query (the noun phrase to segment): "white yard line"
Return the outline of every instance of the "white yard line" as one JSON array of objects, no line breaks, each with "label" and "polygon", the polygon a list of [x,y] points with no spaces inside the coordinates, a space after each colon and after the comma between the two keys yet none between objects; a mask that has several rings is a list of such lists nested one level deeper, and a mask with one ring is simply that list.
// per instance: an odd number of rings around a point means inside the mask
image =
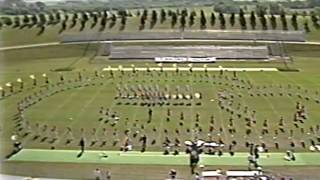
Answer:
[{"label": "white yard line", "polygon": [[[191,113],[190,130],[191,130],[191,139],[194,140],[195,135],[193,129],[194,129],[193,127],[194,121],[195,123],[194,119],[195,115],[194,117],[194,102],[195,104],[194,98],[192,98],[192,102]],[[192,74],[191,73],[189,80],[190,81],[189,84],[191,90],[191,94],[194,94],[193,87],[193,83],[194,79]],[[199,136],[196,137],[199,138]]]},{"label": "white yard line", "polygon": [[[278,116],[280,118],[281,115],[278,113],[278,110],[277,112],[275,108],[268,98],[265,98],[262,94],[261,97],[267,101],[271,108],[274,114]],[[247,78],[252,82],[254,82],[253,79],[251,79],[249,75],[246,74]]]},{"label": "white yard line", "polygon": [[[226,134],[228,132],[226,126],[225,128],[224,120],[222,120],[223,116],[222,113],[222,109],[221,111],[220,106],[217,106],[219,117],[217,120],[219,121],[220,126],[220,127],[218,127],[215,127],[216,131],[218,131],[220,135],[220,136],[217,137],[221,137],[223,135],[225,139],[224,140],[225,142],[228,138]],[[213,85],[211,81],[210,83],[213,88],[219,87],[217,86],[221,86],[219,85]],[[223,129],[223,133],[221,135],[220,130],[220,128],[221,127]],[[216,79],[212,79],[213,82]],[[220,82],[220,80],[219,80],[215,82]],[[223,78],[222,76],[221,78]]]},{"label": "white yard line", "polygon": [[[241,88],[239,88],[239,89],[236,87],[237,88],[234,88],[239,90],[237,90],[236,91],[241,94],[242,97],[238,99],[242,99],[240,100],[242,105],[247,106],[246,104],[247,104],[244,99],[245,95],[245,94],[241,92]],[[256,134],[258,137],[260,134],[257,129],[258,128],[253,128],[253,130]],[[251,142],[252,135],[251,133],[251,137],[247,137],[246,132],[245,133],[245,137],[246,136],[248,140],[249,138]],[[252,108],[250,107],[248,106],[248,108]],[[244,119],[241,120],[244,121]],[[240,110],[242,110],[241,108]]]},{"label": "white yard line", "polygon": [[71,101],[73,97],[79,94],[80,90],[80,88],[75,91],[71,91],[72,94],[69,96],[56,108],[54,110],[51,114],[51,118],[45,121],[47,122],[52,120],[55,119],[55,115],[58,114],[60,109],[64,108],[65,105]]},{"label": "white yard line", "polygon": [[[295,102],[291,96],[287,95],[286,95],[291,102],[292,102],[292,106],[294,107],[295,106]],[[274,81],[273,80],[273,79],[268,76],[270,75],[266,75],[268,79],[269,78],[272,82],[276,82]],[[300,142],[294,138],[294,136],[291,138],[297,142]],[[292,127],[288,129],[295,128],[291,126]],[[289,119],[289,121],[290,121],[290,120]]]},{"label": "white yard line", "polygon": [[51,42],[49,43],[33,44],[25,45],[9,46],[4,47],[0,47],[0,51],[12,50],[17,49],[33,48],[36,47],[43,47],[57,45],[62,44],[59,42]]},{"label": "white yard line", "polygon": [[[271,108],[274,115],[278,117],[276,118],[280,118],[281,116],[275,108],[268,98],[264,97],[264,95],[260,95],[261,97],[267,101]],[[246,74],[247,78],[252,82],[254,82],[250,77],[250,76]],[[261,118],[260,123],[263,123],[261,121],[263,120]],[[271,131],[269,134],[272,133]],[[269,117],[268,120],[270,119]],[[256,127],[255,130],[256,132]],[[254,84],[256,84],[255,82]],[[257,121],[259,121],[258,119]]]},{"label": "white yard line", "polygon": [[82,116],[83,112],[84,113],[88,106],[90,106],[94,101],[103,89],[104,87],[105,89],[105,83],[102,87],[101,85],[98,90],[92,95],[90,100],[85,103],[80,110],[79,112],[78,110],[77,117],[76,115],[74,119],[77,119]]},{"label": "white yard line", "polygon": [[[87,107],[91,104],[98,94],[100,94],[101,91],[104,87],[105,89],[105,86],[110,84],[112,82],[110,81],[109,81],[105,83],[101,86],[100,86],[99,90],[95,93],[95,97],[92,97],[90,101],[86,104],[86,107],[84,107],[80,110],[83,112],[86,108]],[[103,121],[101,121],[96,129],[97,129],[97,134],[99,134],[99,132],[103,126],[101,125],[105,122]],[[112,109],[116,103],[114,102],[116,101],[113,101],[111,106],[107,108],[109,108],[109,110],[113,110]],[[77,121],[72,121],[69,125],[68,127],[73,127],[73,124],[79,122]],[[94,82],[96,83],[100,83],[102,81],[96,81],[98,82]],[[78,115],[76,116],[78,116],[82,115],[78,113]],[[97,135],[99,136],[97,137],[103,137],[101,136]],[[77,140],[76,143],[78,142]],[[61,140],[60,142],[62,142]],[[76,137],[75,138],[76,140]]]},{"label": "white yard line", "polygon": [[[65,99],[54,111],[55,112],[51,113],[52,117],[48,119],[44,120],[45,121],[40,123],[47,125],[48,122],[53,120],[54,119],[56,114],[58,114],[59,110],[65,106],[66,104],[72,100],[72,98],[78,94],[79,94],[79,91],[75,91],[71,91],[72,94]],[[32,137],[30,135],[28,138],[24,139],[23,143],[26,143],[31,142],[29,141],[33,139],[29,139]],[[53,90],[63,89],[64,88],[58,87],[59,88]],[[81,88],[77,88],[77,90],[81,89],[82,88],[84,87],[81,87]],[[67,89],[66,91],[68,91]]]}]

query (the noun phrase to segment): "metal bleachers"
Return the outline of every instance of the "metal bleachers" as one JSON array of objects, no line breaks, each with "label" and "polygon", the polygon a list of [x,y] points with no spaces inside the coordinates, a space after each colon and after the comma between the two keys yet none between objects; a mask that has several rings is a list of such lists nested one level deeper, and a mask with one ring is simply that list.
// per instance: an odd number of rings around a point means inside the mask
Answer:
[{"label": "metal bleachers", "polygon": [[268,46],[206,46],[200,45],[202,46],[111,46],[111,52],[110,59],[153,59],[156,57],[165,57],[169,56],[174,57],[215,57],[218,59],[268,59],[269,57]]}]

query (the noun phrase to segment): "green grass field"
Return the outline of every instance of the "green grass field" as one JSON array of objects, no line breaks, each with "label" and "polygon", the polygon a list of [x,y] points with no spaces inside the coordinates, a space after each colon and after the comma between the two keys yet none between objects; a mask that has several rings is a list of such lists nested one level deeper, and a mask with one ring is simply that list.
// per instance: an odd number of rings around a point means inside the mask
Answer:
[{"label": "green grass field", "polygon": [[[53,83],[59,81],[59,74],[55,72],[50,72],[50,69],[65,67],[71,64],[75,69],[70,72],[62,72],[67,80],[77,78],[77,72],[81,71],[85,76],[91,79],[89,86],[74,88],[75,83],[53,88],[49,92],[61,88],[66,90],[46,98],[26,111],[25,116],[30,122],[33,129],[35,123],[46,124],[50,126],[57,126],[60,134],[64,134],[66,126],[73,127],[75,139],[79,137],[79,131],[81,127],[85,127],[87,140],[91,141],[90,130],[96,126],[100,135],[103,127],[107,128],[111,139],[114,128],[118,128],[119,140],[124,138],[123,132],[128,126],[134,132],[133,121],[138,120],[138,129],[141,124],[145,124],[145,132],[151,140],[156,139],[156,145],[148,145],[147,151],[157,151],[162,150],[161,144],[165,136],[163,132],[164,127],[169,130],[169,137],[177,137],[181,140],[190,139],[193,135],[185,132],[186,127],[194,127],[196,111],[200,113],[200,123],[204,130],[199,136],[205,138],[210,115],[215,115],[215,126],[223,128],[224,132],[221,136],[226,143],[230,143],[232,139],[237,141],[236,151],[246,151],[244,144],[245,140],[243,136],[245,123],[243,119],[235,119],[237,130],[236,135],[232,138],[227,131],[228,121],[230,114],[224,110],[219,109],[216,102],[211,102],[210,99],[215,98],[218,90],[231,88],[226,83],[236,86],[239,82],[225,79],[227,76],[231,80],[232,72],[226,73],[219,79],[219,72],[212,72],[207,79],[203,73],[191,73],[185,72],[178,75],[169,72],[167,77],[163,74],[155,72],[149,74],[140,72],[133,76],[132,72],[128,72],[121,78],[120,72],[115,72],[115,79],[110,78],[108,72],[104,72],[105,78],[94,78],[94,70],[99,70],[109,65],[116,67],[120,64],[126,67],[130,67],[131,61],[111,61],[102,57],[96,57],[93,61],[88,57],[81,57],[75,56],[81,53],[84,47],[72,45],[68,48],[62,47],[54,47],[43,48],[42,53],[38,54],[39,58],[27,58],[37,49],[19,50],[4,53],[8,58],[2,76],[2,83],[12,81],[21,76],[27,84],[24,91],[0,101],[1,105],[7,109],[1,114],[9,120],[3,122],[3,127],[10,127],[1,132],[3,141],[7,145],[3,148],[3,152],[9,152],[11,144],[9,138],[14,130],[13,115],[16,111],[16,102],[26,95],[45,87],[26,90],[32,87],[29,75],[34,73],[39,79],[40,84],[44,84],[41,74],[46,72]],[[312,55],[296,52],[297,47],[290,47],[295,54],[294,61],[290,66],[294,68],[299,68],[301,72],[243,72],[238,74],[238,79],[248,80],[259,86],[272,84],[273,88],[268,88],[268,92],[274,92],[275,96],[260,96],[250,97],[246,89],[235,88],[234,94],[242,94],[242,98],[237,97],[235,101],[244,104],[257,111],[257,117],[258,121],[255,130],[248,140],[258,143],[264,141],[268,146],[270,151],[281,151],[275,161],[265,161],[266,164],[270,163],[266,169],[272,168],[274,164],[281,165],[288,165],[286,161],[282,160],[284,151],[289,147],[288,133],[279,135],[280,150],[274,148],[271,134],[266,136],[262,139],[258,138],[264,119],[269,119],[272,129],[276,129],[280,115],[284,117],[288,129],[293,128],[292,117],[296,101],[301,101],[307,108],[310,117],[303,126],[306,130],[305,134],[296,131],[293,140],[296,144],[296,151],[309,152],[300,146],[299,141],[304,139],[309,146],[309,139],[318,135],[307,135],[309,127],[318,124],[319,114],[318,110],[319,106],[314,100],[314,91],[319,89],[318,59]],[[168,84],[172,87],[190,85],[194,91],[203,92],[202,106],[182,107],[169,106],[173,112],[170,122],[165,121],[167,107],[154,107],[154,116],[151,123],[147,125],[147,107],[127,105],[117,105],[113,98],[115,94],[115,87],[120,81],[129,84],[143,83],[164,85]],[[132,172],[142,164],[162,164],[157,170],[142,167],[149,176],[162,172],[173,166],[182,172],[188,173],[188,170],[177,166],[187,163],[185,155],[174,158],[169,155],[170,163],[165,165],[161,163],[168,162],[162,159],[151,158],[147,160],[139,157],[120,158],[124,161],[117,158],[113,161],[104,163],[97,159],[97,154],[87,153],[81,161],[66,158],[67,154],[62,155],[56,154],[65,161],[63,166],[68,167],[67,163],[86,162],[92,168],[100,166],[113,170],[116,174],[117,179],[129,179],[140,176]],[[65,137],[61,137],[58,143],[53,144],[59,151],[47,151],[43,154],[30,150],[31,155],[27,155],[29,150],[23,152],[4,164],[5,169],[10,173],[12,167],[23,169],[25,163],[33,163],[28,166],[36,168],[41,164],[38,160],[47,161],[46,165],[55,164],[59,166],[59,162],[40,157],[55,157],[53,153],[60,153],[59,149],[78,150],[77,141],[65,146]],[[238,166],[246,166],[245,159],[236,160],[230,157],[225,148],[225,158],[220,159],[214,156],[214,160],[205,158],[201,161],[209,167]],[[108,107],[113,111],[117,111],[121,116],[120,123],[115,127],[98,120],[100,116],[98,113],[100,106]],[[221,65],[225,67],[283,67],[282,63],[253,62],[249,63],[221,63],[209,65],[214,67]],[[26,148],[48,149],[53,145],[47,140],[41,143],[41,138],[32,141],[32,135],[22,139]],[[100,143],[86,147],[91,150],[118,150],[120,145],[112,146],[113,141],[109,140],[105,146],[100,147]],[[297,161],[297,167],[303,166],[315,166],[313,159],[318,158],[311,156]],[[122,176],[114,164],[126,164],[126,168],[132,169],[128,176]],[[295,94],[303,94],[305,89],[310,89],[308,96],[312,96],[311,100],[300,99],[295,95],[291,97],[285,94],[289,92]],[[184,128],[178,125],[180,112],[184,112],[186,118]],[[67,48],[66,54],[67,58],[54,58],[52,53],[53,49],[59,55]],[[56,176],[64,177],[63,173],[58,167],[54,167]],[[290,90],[286,89],[279,90],[280,83],[284,87],[290,84],[295,88]],[[20,55],[25,58],[25,63],[13,60]],[[136,150],[140,149],[137,139],[133,139]],[[135,66],[146,66],[145,62],[137,61]],[[178,137],[174,131],[177,127],[182,133]],[[127,116],[130,120],[127,127],[123,121]],[[284,96],[280,98],[279,92],[284,92]],[[152,132],[153,127],[157,127],[157,132]],[[296,89],[296,85],[301,86],[301,90]],[[279,173],[288,172],[282,169]],[[260,92],[256,89],[252,93]],[[150,67],[156,64],[149,63]],[[86,173],[86,178],[91,176]],[[29,171],[22,174],[30,174]],[[76,174],[70,176],[76,178]],[[188,179],[188,175],[182,177]],[[72,117],[72,122],[68,119]],[[79,59],[76,63],[72,63]]]},{"label": "green grass field", "polygon": [[[311,179],[317,172],[319,154],[308,152],[311,138],[318,143],[316,138],[320,135],[319,131],[311,132],[310,127],[315,130],[320,118],[319,103],[320,78],[319,67],[320,47],[315,45],[299,45],[287,44],[286,48],[293,61],[287,65],[291,68],[300,70],[296,72],[239,72],[234,80],[232,72],[226,72],[222,75],[217,72],[209,72],[206,76],[205,72],[149,72],[126,73],[114,72],[113,79],[108,72],[100,71],[108,66],[117,67],[130,67],[134,63],[136,67],[157,66],[154,62],[140,60],[132,61],[128,60],[118,61],[95,55],[98,44],[83,45],[61,45],[0,51],[0,86],[5,88],[7,96],[0,100],[0,135],[1,139],[0,154],[2,158],[11,151],[12,143],[10,137],[14,134],[20,134],[19,138],[26,149],[8,161],[2,161],[2,172],[12,173],[19,170],[21,175],[38,175],[50,176],[78,178],[82,176],[89,180],[91,171],[97,166],[110,169],[115,173],[115,179],[153,179],[145,176],[161,179],[168,169],[175,167],[183,174],[182,178],[189,179],[186,156],[183,152],[184,146],[180,147],[181,155],[174,158],[158,156],[163,149],[162,144],[167,135],[173,142],[176,137],[182,142],[196,137],[207,140],[211,116],[214,116],[214,130],[211,134],[214,140],[222,139],[226,145],[234,141],[238,142],[234,149],[239,157],[231,158],[228,153],[228,145],[223,150],[225,155],[221,158],[204,156],[203,163],[213,168],[225,166],[235,167],[248,165],[242,155],[249,150],[245,146],[245,142],[265,143],[271,152],[270,159],[263,158],[268,169],[280,174],[292,174],[296,177],[300,177],[296,170],[302,169],[309,173]],[[174,104],[181,101],[171,100],[169,105],[141,106],[141,100],[121,100],[113,98],[117,95],[116,86],[121,83],[129,86],[146,85],[163,87],[168,86],[173,92],[177,85],[181,88],[190,87],[190,93],[202,92],[202,100],[192,100],[181,105]],[[1,46],[9,46],[59,41],[57,34],[59,29],[58,25],[50,28],[42,35],[36,37],[37,29],[16,30],[1,29]],[[116,155],[125,137],[124,132],[127,128],[131,131],[130,135],[135,151],[139,151],[141,147],[139,140],[140,134],[146,134],[148,138],[147,151],[141,158],[140,153],[132,152],[129,157]],[[22,138],[27,129],[17,127],[17,103],[28,96],[36,100],[34,93],[41,94],[41,100],[25,110],[24,117],[29,123],[32,133]],[[262,67],[285,68],[284,63],[276,62],[219,62],[208,67]],[[85,155],[79,166],[66,152],[73,154],[79,149],[80,128],[85,128],[85,136],[89,153]],[[298,100],[306,107],[308,118],[299,128],[294,127],[293,114]],[[49,129],[56,125],[58,132],[58,141],[51,143],[49,130],[42,132],[39,138],[34,139],[37,122],[40,126],[47,125]],[[246,126],[244,108],[248,106],[249,112],[256,111],[257,124],[253,125],[251,135],[245,136]],[[282,160],[284,151],[290,149],[290,142],[295,143],[295,150],[299,153],[297,162],[293,164]],[[99,110],[101,106],[119,114],[120,120],[116,125],[112,125],[112,120],[105,117],[101,120]],[[222,108],[218,106],[218,95],[221,91],[234,96],[230,105]],[[277,134],[277,140],[273,140],[274,132],[278,127],[280,117],[284,118],[286,132]],[[105,163],[97,159],[97,154],[101,151],[108,151],[112,157],[110,161]],[[71,127],[75,139],[71,144],[66,144],[66,127]],[[138,19],[133,17],[129,22],[127,31],[137,31],[136,26]],[[268,120],[269,134],[260,137],[264,120]],[[237,132],[233,135],[228,132],[229,118],[232,118]],[[93,128],[97,129],[99,141],[91,146]],[[318,41],[318,31],[312,31],[308,36],[309,41]],[[226,45],[231,43],[213,42],[192,42],[194,44]],[[10,81],[14,87],[14,93],[9,93],[9,88],[4,85]],[[42,73],[47,75],[51,84],[47,89]],[[38,84],[35,88],[30,78],[31,74],[36,76]],[[153,110],[152,121],[148,122],[148,108]],[[155,29],[164,29],[170,26],[170,24],[156,25]],[[22,91],[16,78],[21,78],[25,86]],[[64,168],[69,168],[75,171],[68,175],[64,173]],[[181,111],[184,115],[183,127],[179,124]],[[191,42],[174,42],[173,45],[185,45]],[[63,84],[57,85],[62,74],[65,80]],[[62,68],[71,68],[73,71],[54,71]],[[167,122],[167,109],[171,110],[170,120]],[[82,82],[77,81],[79,71],[83,77]],[[295,165],[287,168],[278,168],[274,166]],[[107,128],[107,137],[103,137],[103,128]],[[128,174],[123,175],[122,168],[128,168]],[[134,139],[133,134],[137,130],[141,133]],[[276,150],[274,142],[280,143],[280,148]],[[301,141],[306,143],[306,148],[301,147]],[[95,71],[104,76],[95,77]],[[107,143],[102,145],[103,138],[107,138]],[[202,131],[195,127],[197,122],[200,126]],[[197,112],[200,116],[198,123],[196,119]],[[166,45],[162,42],[148,43]],[[291,128],[294,133],[289,140]],[[178,65],[187,68],[187,63]],[[52,161],[58,155],[58,162]],[[115,26],[110,31],[118,31]],[[203,63],[193,65],[202,67]],[[163,65],[173,67],[170,63]],[[116,45],[127,45],[122,42]],[[55,147],[57,151],[48,149]],[[200,26],[195,24],[195,29]],[[165,128],[169,133],[164,133]],[[201,101],[201,105],[195,104]]]}]

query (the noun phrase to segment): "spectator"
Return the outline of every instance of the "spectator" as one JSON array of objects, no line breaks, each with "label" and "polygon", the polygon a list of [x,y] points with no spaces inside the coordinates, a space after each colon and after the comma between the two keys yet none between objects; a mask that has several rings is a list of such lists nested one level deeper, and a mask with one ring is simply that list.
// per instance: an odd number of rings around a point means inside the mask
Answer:
[{"label": "spectator", "polygon": [[96,168],[94,172],[95,180],[101,180],[102,179],[101,176],[101,171],[98,167],[97,170]]},{"label": "spectator", "polygon": [[195,174],[195,180],[201,180],[201,177],[197,171]]},{"label": "spectator", "polygon": [[111,180],[111,172],[107,170],[105,174],[106,176],[106,180]]},{"label": "spectator", "polygon": [[176,178],[177,173],[175,169],[171,169],[169,173],[170,178],[171,180],[175,180]]},{"label": "spectator", "polygon": [[5,157],[8,159],[12,156],[16,154],[23,149],[22,144],[21,142],[17,141],[16,140],[13,144],[13,151],[8,155]]}]

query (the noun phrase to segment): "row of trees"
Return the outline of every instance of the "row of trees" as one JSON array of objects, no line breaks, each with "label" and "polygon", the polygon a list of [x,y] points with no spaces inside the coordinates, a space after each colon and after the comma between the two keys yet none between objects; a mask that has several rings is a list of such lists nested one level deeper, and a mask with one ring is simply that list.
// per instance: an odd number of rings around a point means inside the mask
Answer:
[{"label": "row of trees", "polygon": [[[196,19],[199,19],[200,29],[206,29],[210,25],[212,28],[218,24],[220,29],[226,29],[227,21],[233,27],[238,23],[241,29],[245,30],[250,28],[254,30],[257,29],[257,24],[260,23],[262,29],[265,30],[271,29],[273,30],[281,28],[283,30],[288,30],[290,23],[294,30],[298,30],[304,28],[306,32],[310,31],[308,20],[304,18],[303,27],[299,27],[298,13],[294,13],[291,15],[287,15],[285,11],[282,11],[279,17],[273,14],[269,15],[264,11],[260,11],[257,13],[253,11],[247,14],[244,10],[240,9],[239,13],[232,13],[228,16],[223,13],[216,13],[212,12],[209,16],[202,9],[198,15],[196,11],[189,11],[186,9],[174,11],[161,9],[160,11],[153,10],[150,12],[146,9],[142,11],[138,11],[136,15],[140,18],[140,22],[139,29],[142,30],[146,28],[148,22],[150,30],[158,23],[162,24],[169,20],[172,28],[178,27],[184,30],[187,26],[191,27],[194,26]],[[79,31],[83,31],[86,27],[93,28],[99,25],[99,31],[104,31],[106,27],[111,28],[115,26],[118,20],[120,24],[119,30],[124,30],[127,24],[128,19],[132,16],[131,12],[123,10],[112,13],[106,11],[96,12],[79,12],[71,14],[59,11],[54,12],[47,14],[42,13],[30,15],[16,16],[14,18],[6,17],[2,17],[0,23],[0,28],[5,25],[14,28],[21,28],[19,29],[36,27],[40,29],[38,35],[42,34],[47,26],[51,26],[60,24],[59,34],[68,29],[71,29],[79,25]],[[316,29],[320,29],[319,18],[314,12],[310,12],[310,19],[313,25]]]},{"label": "row of trees", "polygon": [[[242,30],[247,30],[249,25],[254,31],[257,27],[258,22],[260,22],[262,29],[265,30],[271,29],[274,30],[279,29],[279,23],[281,24],[282,30],[288,30],[289,22],[294,30],[299,30],[299,22],[298,18],[299,16],[296,12],[291,15],[287,15],[283,9],[279,16],[272,14],[268,15],[265,10],[258,13],[251,11],[250,14],[246,14],[241,8],[238,14],[232,12],[228,17],[223,13],[217,13],[212,12],[210,16],[211,17],[207,16],[203,10],[200,11],[200,15],[199,19],[200,23],[200,29],[206,29],[209,22],[212,27],[216,25],[217,18],[220,24],[220,29],[226,29],[226,23],[229,22],[230,26],[233,27],[235,26],[236,22],[238,22]],[[167,16],[171,17],[171,28],[175,27],[179,19],[181,29],[185,29],[188,20],[189,22],[188,24],[191,28],[195,23],[195,21],[197,14],[194,10],[189,13],[185,8],[184,10],[176,12],[170,10],[167,14],[164,10],[161,10],[160,15],[161,19],[160,23],[162,23],[168,19]],[[320,28],[318,16],[313,12],[310,13],[310,18],[313,25],[316,29]],[[150,21],[150,28],[154,27],[157,21],[157,12],[153,9],[152,14]],[[148,16],[147,10],[144,10],[141,16],[141,21],[140,27],[144,27],[146,23]],[[308,33],[310,30],[308,21],[304,18],[303,27]],[[209,17],[209,21],[206,21]]]}]

